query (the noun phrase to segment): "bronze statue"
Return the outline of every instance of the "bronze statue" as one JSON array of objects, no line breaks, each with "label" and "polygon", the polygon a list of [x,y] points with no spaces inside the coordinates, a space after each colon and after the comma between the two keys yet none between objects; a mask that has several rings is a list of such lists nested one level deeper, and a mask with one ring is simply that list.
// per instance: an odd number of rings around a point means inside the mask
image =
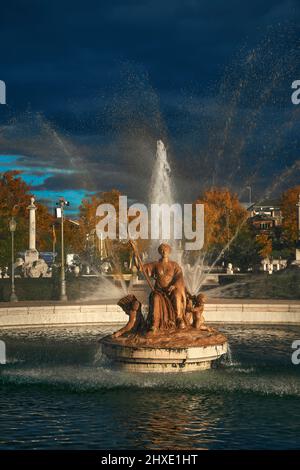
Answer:
[{"label": "bronze statue", "polygon": [[133,333],[142,332],[145,327],[145,323],[144,318],[141,311],[141,304],[134,295],[130,294],[122,298],[118,303],[118,304],[129,317],[128,323],[122,328],[113,334],[113,337],[116,338],[125,334],[126,333]]},{"label": "bronze statue", "polygon": [[135,263],[138,269],[142,271],[147,279],[154,278],[155,282],[149,298],[149,314],[147,320],[148,329],[154,334],[159,330],[167,330],[177,328],[182,329],[186,327],[185,318],[186,300],[186,296],[182,271],[179,265],[175,262],[169,259],[169,255],[171,251],[171,247],[167,244],[163,243],[159,246],[158,251],[161,257],[159,261],[147,263],[143,266],[138,254],[135,243],[131,242],[135,255]]},{"label": "bronze statue", "polygon": [[206,331],[209,331],[209,328],[204,325],[205,321],[203,314],[204,308],[204,295],[200,294],[193,296],[189,294],[187,296],[186,320],[186,322],[194,328]]},{"label": "bronze statue", "polygon": [[[204,309],[204,295],[200,294],[193,296],[186,290],[182,271],[179,265],[168,258],[172,248],[167,244],[163,243],[159,246],[158,251],[161,256],[158,261],[145,264],[144,265],[140,257],[135,243],[131,241],[135,257],[135,263],[138,269],[142,271],[151,289],[149,300],[149,312],[145,321],[141,309],[141,304],[135,296],[131,294],[124,297],[117,303],[129,317],[128,323],[118,331],[113,334],[113,338],[126,337],[134,337],[143,336],[172,335],[175,331],[188,330],[191,335],[193,330],[211,331],[211,328],[205,326],[203,313]],[[152,277],[155,281],[153,286],[151,282]]]}]

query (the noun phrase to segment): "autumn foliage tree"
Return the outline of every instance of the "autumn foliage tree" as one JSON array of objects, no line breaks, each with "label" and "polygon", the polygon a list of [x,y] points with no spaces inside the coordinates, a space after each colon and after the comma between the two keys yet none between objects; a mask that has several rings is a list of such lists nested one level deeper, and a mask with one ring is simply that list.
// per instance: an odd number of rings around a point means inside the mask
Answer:
[{"label": "autumn foliage tree", "polygon": [[285,191],[282,195],[281,200],[281,208],[283,219],[283,235],[286,241],[289,245],[294,244],[298,239],[299,234],[298,233],[297,204],[299,201],[300,189],[300,185],[299,185]]},{"label": "autumn foliage tree", "polygon": [[271,257],[273,248],[272,239],[266,234],[262,233],[258,235],[257,234],[256,241],[258,245],[258,252],[260,256],[262,259]]},{"label": "autumn foliage tree", "polygon": [[243,225],[247,218],[247,212],[239,202],[237,194],[230,192],[228,188],[218,188],[214,187],[204,192],[203,196],[195,202],[204,204],[205,238],[204,248],[208,250],[215,246],[221,247],[221,248],[225,247],[228,243],[236,234],[238,228]]},{"label": "autumn foliage tree", "polygon": [[[10,264],[11,252],[9,225],[9,221],[13,215],[17,223],[17,228],[15,234],[15,252],[24,251],[28,248],[29,216],[27,208],[30,203],[30,198],[32,195],[30,188],[22,178],[20,171],[8,171],[0,175],[0,265],[2,268]],[[37,207],[37,250],[51,250],[51,225],[52,217],[44,204],[36,203]]]},{"label": "autumn foliage tree", "polygon": [[26,207],[29,203],[30,199],[29,187],[20,177],[20,172],[16,171],[9,171],[0,175],[0,237],[1,241],[0,250],[0,264],[2,268],[9,264],[11,249],[10,242],[9,221],[13,215],[17,222],[17,230],[15,234],[15,244],[16,250],[20,250],[26,247],[26,237],[28,230],[26,232]]},{"label": "autumn foliage tree", "polygon": [[[96,214],[97,208],[100,204],[110,204],[115,208],[116,214],[116,221],[117,235],[118,233],[119,209],[119,198],[121,194],[118,190],[114,189],[110,191],[102,192],[91,196],[90,198],[83,199],[80,208],[80,224],[85,235],[92,236],[95,244],[97,243],[96,226],[100,219]],[[119,243],[118,241],[108,240],[105,242],[109,252],[108,254],[114,258],[115,266],[120,262],[118,260],[128,259],[129,249],[128,245]]]},{"label": "autumn foliage tree", "polygon": [[79,210],[80,222],[84,228],[87,234],[92,232],[95,228],[100,218],[96,216],[97,207],[101,204],[108,203],[115,207],[118,222],[119,210],[119,198],[121,194],[117,189],[113,189],[110,191],[104,192],[97,194],[91,196],[91,197],[83,199]]},{"label": "autumn foliage tree", "polygon": [[[52,251],[53,233],[52,228],[54,220],[54,216],[50,213],[48,207],[42,204],[35,200],[35,204],[37,208],[36,215],[37,222],[36,223],[36,242],[38,251]],[[26,216],[26,224],[28,228],[28,210]]]}]

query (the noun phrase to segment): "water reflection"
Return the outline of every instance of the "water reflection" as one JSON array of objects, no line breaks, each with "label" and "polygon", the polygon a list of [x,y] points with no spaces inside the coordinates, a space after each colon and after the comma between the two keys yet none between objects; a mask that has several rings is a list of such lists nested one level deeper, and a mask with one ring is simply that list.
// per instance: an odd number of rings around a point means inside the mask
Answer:
[{"label": "water reflection", "polygon": [[232,363],[221,364],[219,369],[197,373],[163,375],[157,374],[132,374],[115,371],[97,360],[99,353],[97,339],[112,330],[111,325],[101,329],[94,327],[1,332],[1,338],[6,341],[9,363],[1,369],[0,426],[7,431],[0,438],[0,448],[56,448],[167,449],[272,448],[299,447],[300,437],[300,369],[292,365],[290,360],[292,340],[300,338],[300,328],[296,326],[275,327],[226,325],[222,329],[228,335],[232,350]]}]

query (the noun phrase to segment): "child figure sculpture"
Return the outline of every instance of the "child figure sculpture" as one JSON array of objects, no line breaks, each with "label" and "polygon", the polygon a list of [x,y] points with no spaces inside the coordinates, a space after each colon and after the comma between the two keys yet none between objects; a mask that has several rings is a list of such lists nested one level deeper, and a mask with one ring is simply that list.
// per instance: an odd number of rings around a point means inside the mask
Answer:
[{"label": "child figure sculpture", "polygon": [[203,314],[204,308],[204,294],[199,294],[195,296],[188,295],[188,298],[186,312],[186,320],[189,325],[192,325],[193,328],[198,329],[205,331],[207,331],[210,329],[204,325],[205,319]]},{"label": "child figure sculpture", "polygon": [[129,317],[128,323],[122,328],[113,334],[113,337],[116,338],[125,334],[126,333],[135,333],[140,332],[144,329],[145,323],[144,318],[141,311],[141,304],[134,295],[130,294],[122,298],[118,303],[118,304]]}]

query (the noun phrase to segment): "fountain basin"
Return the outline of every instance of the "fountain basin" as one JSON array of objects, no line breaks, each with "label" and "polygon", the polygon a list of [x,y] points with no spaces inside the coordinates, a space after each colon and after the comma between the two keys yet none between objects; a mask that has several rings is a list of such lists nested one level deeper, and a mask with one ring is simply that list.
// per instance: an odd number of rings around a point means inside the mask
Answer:
[{"label": "fountain basin", "polygon": [[[100,341],[102,348],[102,353],[112,361],[113,365],[120,369],[132,372],[153,372],[168,373],[198,371],[209,369],[214,361],[219,358],[227,352],[227,338],[216,331],[208,336],[204,336],[202,342],[199,336],[196,341],[195,338],[191,338],[189,334],[185,335],[181,333],[180,338],[182,340],[177,342],[175,337],[172,345],[167,341],[163,341],[162,337],[151,339],[150,344],[143,344],[143,338],[114,338],[111,336],[107,336]],[[184,344],[184,336],[186,336],[185,340],[186,344]]]}]

